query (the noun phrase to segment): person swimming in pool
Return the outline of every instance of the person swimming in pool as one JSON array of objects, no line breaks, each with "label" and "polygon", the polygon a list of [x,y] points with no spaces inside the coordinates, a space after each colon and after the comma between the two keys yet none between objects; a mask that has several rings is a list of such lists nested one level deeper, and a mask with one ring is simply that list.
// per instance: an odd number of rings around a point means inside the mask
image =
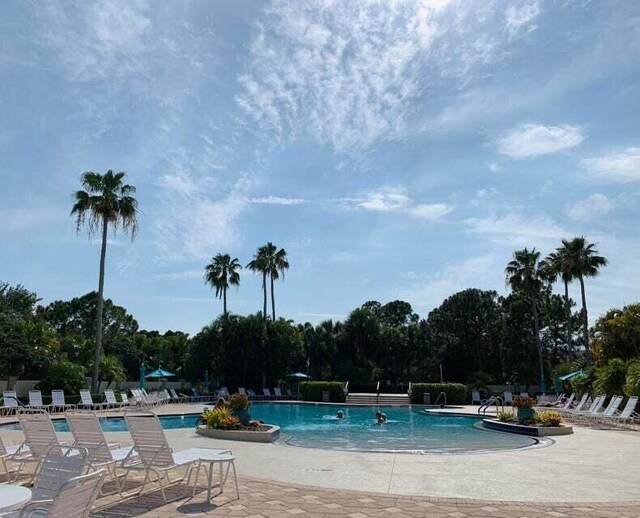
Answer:
[{"label": "person swimming in pool", "polygon": [[386,424],[387,420],[387,416],[383,413],[378,411],[376,413],[376,418],[377,424],[381,425],[382,424]]},{"label": "person swimming in pool", "polygon": [[342,410],[338,411],[336,416],[338,420],[339,419],[343,419],[344,418],[344,414]]}]

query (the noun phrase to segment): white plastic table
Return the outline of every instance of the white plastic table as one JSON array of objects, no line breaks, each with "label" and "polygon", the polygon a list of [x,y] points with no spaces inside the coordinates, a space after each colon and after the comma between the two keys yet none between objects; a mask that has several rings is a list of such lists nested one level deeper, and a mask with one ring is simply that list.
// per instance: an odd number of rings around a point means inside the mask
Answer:
[{"label": "white plastic table", "polygon": [[[239,491],[236,470],[234,461],[235,457],[229,453],[206,452],[206,449],[203,449],[199,455],[198,465],[196,469],[196,476],[194,488],[194,494],[196,488],[200,467],[204,467],[208,475],[207,503],[211,501],[211,492],[213,485],[213,472],[214,464],[218,463],[219,467],[220,492],[224,492],[224,487],[231,468],[233,469],[233,474],[237,499],[239,499]],[[226,472],[223,470],[225,462],[227,465]],[[208,469],[206,465],[208,463]]]},{"label": "white plastic table", "polygon": [[26,505],[31,500],[32,496],[31,490],[25,487],[16,485],[6,484],[2,484],[0,487],[0,513],[18,509]]}]

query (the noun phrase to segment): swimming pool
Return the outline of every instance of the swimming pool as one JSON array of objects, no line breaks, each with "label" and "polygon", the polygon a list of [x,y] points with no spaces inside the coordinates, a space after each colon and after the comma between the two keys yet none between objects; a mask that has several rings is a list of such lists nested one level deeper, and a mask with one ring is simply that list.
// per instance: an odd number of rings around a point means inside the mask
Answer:
[{"label": "swimming pool", "polygon": [[[485,430],[478,426],[479,418],[460,416],[428,415],[418,408],[396,407],[379,407],[388,416],[388,422],[382,426],[375,423],[375,407],[275,403],[256,403],[251,408],[252,418],[281,426],[280,442],[302,447],[362,451],[386,451],[422,453],[450,453],[476,451],[496,451],[522,448],[540,444],[539,440],[530,437]],[[181,415],[160,416],[164,429],[194,428],[199,415]],[[125,431],[126,427],[123,418],[114,417],[101,420],[103,431]],[[53,422],[57,432],[69,431],[65,420],[57,420]],[[336,417],[337,410],[342,410],[345,416],[342,420]]]}]

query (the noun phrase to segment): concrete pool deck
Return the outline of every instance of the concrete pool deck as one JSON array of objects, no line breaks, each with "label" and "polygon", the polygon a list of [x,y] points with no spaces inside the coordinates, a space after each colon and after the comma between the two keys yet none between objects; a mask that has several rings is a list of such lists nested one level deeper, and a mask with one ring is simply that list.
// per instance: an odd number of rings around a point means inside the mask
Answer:
[{"label": "concrete pool deck", "polygon": [[[232,449],[236,457],[236,465],[241,476],[272,481],[282,484],[297,484],[344,491],[366,491],[384,495],[397,495],[509,502],[562,503],[637,502],[640,479],[640,433],[621,430],[604,430],[576,427],[574,435],[555,438],[555,443],[547,447],[484,453],[430,454],[423,455],[336,451],[295,447],[284,444],[264,444],[214,440],[197,436],[193,429],[165,430],[169,441],[175,450],[191,447],[222,447]],[[192,405],[168,405],[157,409],[160,414],[191,412],[199,407]],[[17,444],[23,439],[20,431],[2,430],[2,439],[9,444]],[[128,432],[111,432],[106,434],[109,440],[127,444],[131,442]],[[640,516],[640,504],[626,515]],[[60,438],[69,440],[70,434],[62,433]]]}]

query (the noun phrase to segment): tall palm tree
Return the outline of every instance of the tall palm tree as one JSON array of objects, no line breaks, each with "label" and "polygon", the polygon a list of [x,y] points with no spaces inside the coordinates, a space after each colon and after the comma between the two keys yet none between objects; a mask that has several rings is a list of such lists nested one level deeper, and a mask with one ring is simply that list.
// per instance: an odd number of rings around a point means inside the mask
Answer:
[{"label": "tall palm tree", "polygon": [[237,258],[231,259],[230,255],[218,253],[205,268],[205,282],[215,289],[215,297],[223,299],[223,314],[227,316],[227,291],[230,286],[239,286],[240,282],[240,276],[237,270],[242,268]]},{"label": "tall palm tree", "polygon": [[274,281],[280,278],[280,274],[284,280],[284,273],[290,267],[288,260],[286,251],[282,248],[276,252],[276,248],[272,243],[268,243],[267,248],[272,253],[268,255],[269,261],[269,269],[268,273],[270,277],[270,285],[272,308],[272,318],[274,322],[276,318],[275,307]]},{"label": "tall palm tree", "polygon": [[262,245],[258,249],[252,260],[245,266],[252,271],[262,273],[263,307],[263,319],[266,323],[267,313],[267,286],[266,281],[269,269],[269,265],[267,247]]},{"label": "tall palm tree", "polygon": [[562,240],[562,250],[566,257],[567,264],[573,278],[577,278],[580,284],[582,307],[582,329],[587,361],[590,361],[588,326],[588,317],[584,281],[584,277],[594,277],[598,275],[600,269],[608,264],[608,260],[604,257],[599,255],[598,251],[593,243],[588,243],[584,236],[574,238],[570,241],[566,240]]},{"label": "tall palm tree", "polygon": [[133,240],[137,232],[137,221],[138,203],[134,196],[136,190],[134,186],[125,183],[125,173],[109,170],[104,175],[93,172],[84,172],[81,179],[83,189],[74,193],[74,203],[71,214],[76,216],[77,232],[85,223],[89,236],[100,230],[102,239],[100,258],[98,294],[96,321],[96,341],[94,351],[94,357],[92,383],[92,391],[97,392],[99,381],[100,360],[102,347],[102,328],[103,300],[107,236],[110,224],[115,234],[119,226],[123,232],[130,234]]},{"label": "tall palm tree", "polygon": [[533,248],[531,251],[526,248],[514,252],[514,259],[508,263],[505,269],[506,279],[508,284],[514,292],[519,292],[530,300],[534,323],[534,332],[538,354],[539,368],[540,390],[545,394],[546,388],[545,383],[542,344],[540,339],[540,335],[538,311],[538,299],[543,285],[542,274],[539,263],[540,253]]},{"label": "tall palm tree", "polygon": [[572,338],[571,319],[571,301],[569,295],[569,284],[573,279],[570,261],[564,248],[560,247],[546,257],[544,261],[543,271],[550,283],[555,282],[558,277],[563,281],[564,287],[565,319],[565,329],[570,359],[575,359],[575,352]]}]

